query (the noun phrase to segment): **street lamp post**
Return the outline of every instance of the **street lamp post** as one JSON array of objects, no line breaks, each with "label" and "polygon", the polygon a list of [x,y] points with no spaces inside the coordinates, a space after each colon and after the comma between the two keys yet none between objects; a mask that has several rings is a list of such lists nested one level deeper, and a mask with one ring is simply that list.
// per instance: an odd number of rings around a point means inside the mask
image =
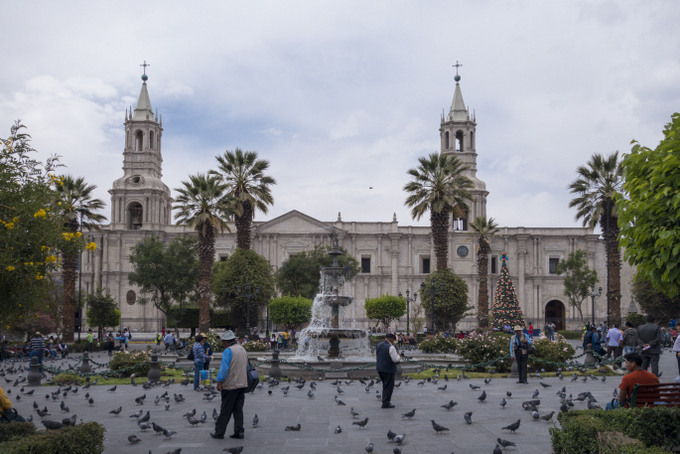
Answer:
[{"label": "street lamp post", "polygon": [[595,299],[596,297],[601,295],[602,293],[602,287],[599,287],[598,292],[595,292],[595,287],[593,284],[591,287],[591,325],[595,327]]},{"label": "street lamp post", "polygon": [[237,291],[239,295],[246,298],[246,333],[250,336],[250,304],[252,300],[253,296],[259,295],[260,290],[260,286],[255,286],[254,293],[251,290],[251,285],[249,281],[247,281],[245,287],[245,292],[242,291],[243,289],[241,285],[237,286]]},{"label": "street lamp post", "polygon": [[[410,295],[410,290],[406,289],[408,290],[405,291],[406,297],[404,298],[407,304],[407,310],[406,314],[407,318],[407,335],[410,335],[410,302],[415,302],[417,298],[417,292],[414,292],[412,298]],[[403,296],[401,292],[400,293],[399,291],[398,296],[402,297]]]},{"label": "street lamp post", "polygon": [[424,295],[426,289],[429,293],[431,298],[431,312],[430,329],[431,333],[434,333],[434,323],[435,313],[434,308],[435,296],[441,294],[444,289],[444,283],[440,283],[440,287],[435,289],[435,282],[432,278],[430,282],[431,285],[429,289],[426,286],[425,282],[421,282],[421,295]]}]

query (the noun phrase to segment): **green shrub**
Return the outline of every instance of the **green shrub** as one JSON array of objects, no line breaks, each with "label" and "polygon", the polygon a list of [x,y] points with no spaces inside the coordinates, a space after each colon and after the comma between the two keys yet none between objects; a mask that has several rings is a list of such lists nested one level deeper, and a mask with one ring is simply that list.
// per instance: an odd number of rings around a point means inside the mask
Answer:
[{"label": "green shrub", "polygon": [[583,330],[561,330],[557,332],[557,333],[562,336],[566,339],[575,340],[582,340],[584,332]]},{"label": "green shrub", "polygon": [[34,424],[30,422],[13,422],[11,423],[6,423],[0,424],[0,443],[8,441],[13,439],[31,435],[36,432],[36,428]]},{"label": "green shrub", "polygon": [[454,337],[450,337],[446,338],[440,334],[438,334],[428,339],[422,341],[419,345],[420,350],[426,353],[455,353],[457,346],[457,339]]},{"label": "green shrub", "polygon": [[[510,335],[500,332],[495,332],[491,330],[484,330],[478,329],[473,331],[462,339],[457,341],[458,347],[456,351],[466,361],[474,365],[479,365],[495,359],[502,358],[509,355],[510,343]],[[491,366],[496,368],[497,371],[508,371],[512,363],[511,359],[508,358],[501,361],[494,362]],[[484,370],[486,366],[481,366],[476,367],[477,370]]]},{"label": "green shrub", "polygon": [[[644,452],[663,452],[662,448],[670,448],[680,445],[680,408],[670,407],[648,407],[644,408],[628,409],[623,408],[611,411],[595,410],[571,411],[567,413],[559,413],[558,418],[561,428],[551,428],[550,432],[553,449],[555,453],[583,454],[605,452],[600,445],[600,432],[618,432],[640,441],[645,445]],[[632,446],[615,452],[641,452]]]},{"label": "green shrub", "polygon": [[78,375],[74,372],[64,372],[60,373],[53,378],[53,380],[57,385],[62,386],[72,384],[84,385],[87,381],[86,378]]},{"label": "green shrub", "polygon": [[137,376],[148,376],[150,356],[148,352],[144,351],[134,351],[128,352],[124,351],[114,353],[113,357],[109,363],[109,367],[112,373],[122,377],[130,377],[133,373]]},{"label": "green shrub", "polygon": [[[546,338],[533,339],[533,343],[535,350],[535,354],[529,357],[529,366],[535,369],[544,369],[550,371],[554,371],[564,363],[572,359],[575,353],[575,349],[562,337],[558,336],[554,342]],[[542,360],[537,361],[536,359]]]},{"label": "green shrub", "polygon": [[646,321],[646,317],[643,315],[636,312],[631,312],[633,313],[629,313],[626,317],[626,321],[632,323],[633,327],[637,327],[640,325],[644,324]]},{"label": "green shrub", "polygon": [[105,429],[103,425],[93,422],[89,422],[70,427],[65,427],[59,430],[42,431],[37,433],[0,444],[0,452],[7,454],[44,453],[57,454],[96,454],[104,452],[104,435]]},{"label": "green shrub", "polygon": [[246,351],[251,352],[263,352],[267,350],[267,346],[268,346],[265,342],[261,341],[251,341],[246,343],[242,344],[242,346]]}]

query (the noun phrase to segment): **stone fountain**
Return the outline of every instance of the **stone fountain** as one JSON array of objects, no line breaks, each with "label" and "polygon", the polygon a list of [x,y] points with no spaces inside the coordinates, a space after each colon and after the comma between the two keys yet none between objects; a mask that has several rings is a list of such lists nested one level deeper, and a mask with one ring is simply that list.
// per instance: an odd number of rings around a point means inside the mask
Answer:
[{"label": "stone fountain", "polygon": [[312,318],[309,326],[301,331],[295,359],[317,361],[319,357],[330,360],[340,358],[367,359],[371,356],[367,330],[353,328],[354,318],[350,310],[353,298],[341,294],[349,269],[338,264],[338,256],[344,254],[338,245],[337,238],[334,238],[332,247],[329,253],[333,258],[332,266],[321,268],[319,293],[315,297],[312,308]]}]

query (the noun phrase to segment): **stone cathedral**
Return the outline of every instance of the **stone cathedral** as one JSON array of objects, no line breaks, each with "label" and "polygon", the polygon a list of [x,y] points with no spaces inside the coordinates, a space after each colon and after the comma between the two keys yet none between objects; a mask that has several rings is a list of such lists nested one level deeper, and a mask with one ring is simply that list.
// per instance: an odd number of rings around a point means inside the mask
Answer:
[{"label": "stone cathedral", "polygon": [[[145,331],[158,331],[165,324],[163,314],[151,305],[136,304],[139,290],[128,281],[130,251],[142,238],[152,233],[168,236],[194,233],[190,228],[172,224],[171,191],[162,181],[162,119],[152,110],[145,74],[136,108],[125,113],[125,141],[123,149],[123,175],[111,184],[110,223],[95,235],[98,245],[96,253],[83,253],[82,290],[89,293],[98,287],[107,288],[120,305],[123,326]],[[340,245],[361,264],[361,273],[344,286],[345,293],[354,297],[356,327],[370,327],[370,322],[363,312],[363,300],[383,295],[419,291],[420,285],[434,268],[435,261],[429,226],[400,225],[396,218],[372,222],[344,221],[339,213],[336,220],[321,221],[302,211],[294,210],[273,219],[255,222],[253,226],[253,249],[278,269],[287,258],[320,244],[330,245],[332,236],[337,236]],[[599,321],[606,319],[606,262],[604,242],[589,228],[570,228],[501,227],[492,241],[489,287],[491,305],[500,267],[499,255],[506,251],[510,256],[509,268],[526,322],[541,328],[546,321],[553,321],[559,329],[580,327],[578,311],[569,305],[563,293],[563,278],[554,273],[557,263],[579,248],[587,252],[589,266],[598,272],[603,293],[595,299],[595,318]],[[469,168],[467,175],[474,183],[468,218],[486,215],[487,186],[477,176],[476,119],[465,105],[460,85],[460,77],[456,74],[453,100],[448,112],[442,115],[439,127],[442,154],[456,154]],[[449,233],[449,267],[468,283],[470,304],[475,308],[478,289],[475,236],[468,229],[468,220],[459,218],[452,220]],[[635,271],[624,262],[622,266],[622,315],[635,310],[629,286]],[[215,260],[225,259],[236,249],[235,228],[217,237]],[[470,329],[476,326],[475,314],[459,322],[458,329]],[[583,304],[584,318],[591,318],[591,302],[589,297]],[[406,331],[406,316],[394,327],[400,331]]]}]

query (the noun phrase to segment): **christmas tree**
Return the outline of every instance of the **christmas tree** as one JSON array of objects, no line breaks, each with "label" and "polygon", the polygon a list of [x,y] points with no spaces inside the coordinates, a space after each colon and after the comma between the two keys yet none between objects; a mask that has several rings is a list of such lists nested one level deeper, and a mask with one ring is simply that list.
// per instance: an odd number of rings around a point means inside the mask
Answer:
[{"label": "christmas tree", "polygon": [[508,258],[506,253],[502,253],[501,258],[502,264],[498,283],[496,289],[491,313],[492,325],[494,329],[503,330],[504,326],[509,326],[512,328],[517,325],[524,326],[524,321],[522,313],[520,309],[517,296],[507,265]]}]

